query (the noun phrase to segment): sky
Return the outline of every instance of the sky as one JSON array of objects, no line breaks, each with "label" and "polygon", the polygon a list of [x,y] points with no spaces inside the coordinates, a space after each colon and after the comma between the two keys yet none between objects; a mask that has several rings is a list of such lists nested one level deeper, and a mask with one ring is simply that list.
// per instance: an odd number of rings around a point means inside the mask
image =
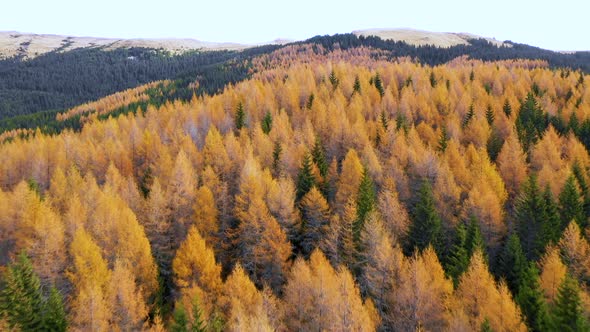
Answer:
[{"label": "sky", "polygon": [[84,0],[4,0],[0,8],[0,30],[78,36],[129,38],[190,38],[215,42],[261,43],[281,38],[300,40],[319,35],[351,32],[355,30],[373,28],[409,28],[441,32],[466,32],[502,40],[509,40],[553,50],[573,51],[578,50],[590,50],[589,25],[587,16],[590,11],[590,2],[586,0],[563,0],[559,1],[537,0],[491,0],[485,1],[469,0],[388,0],[371,1],[367,0],[341,1],[325,0],[254,0],[250,1],[216,0],[167,0],[163,1],[111,0],[90,1]]}]

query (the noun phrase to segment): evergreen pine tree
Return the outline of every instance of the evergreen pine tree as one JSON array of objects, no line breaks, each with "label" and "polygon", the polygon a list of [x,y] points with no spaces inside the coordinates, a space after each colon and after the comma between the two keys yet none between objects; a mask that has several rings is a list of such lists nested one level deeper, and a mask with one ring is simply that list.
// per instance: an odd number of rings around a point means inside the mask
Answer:
[{"label": "evergreen pine tree", "polygon": [[576,160],[572,167],[572,172],[575,177],[580,189],[580,192],[582,196],[585,216],[586,218],[590,217],[590,190],[580,163]]},{"label": "evergreen pine tree", "polygon": [[516,302],[518,303],[526,319],[526,321],[530,331],[542,332],[548,330],[549,320],[546,302],[545,301],[543,291],[541,288],[539,278],[539,272],[534,263],[530,262],[521,275],[519,282],[518,292],[515,297]]},{"label": "evergreen pine tree", "polygon": [[506,99],[504,104],[503,105],[503,111],[507,117],[510,117],[512,112],[512,109],[510,104],[508,100],[509,99]]},{"label": "evergreen pine tree", "polygon": [[532,174],[528,179],[521,187],[521,192],[516,200],[515,207],[516,227],[524,253],[528,260],[536,260],[544,249],[544,246],[541,246],[545,237],[543,231],[547,229],[547,218],[545,202],[537,181],[536,175]]},{"label": "evergreen pine tree", "polygon": [[441,224],[441,218],[436,210],[434,198],[430,181],[424,180],[419,190],[417,203],[413,210],[408,237],[408,241],[409,248],[408,252],[412,252],[415,248],[422,250],[432,243],[434,248],[438,248],[440,244],[440,239],[442,231]]},{"label": "evergreen pine tree", "polygon": [[374,80],[374,84],[379,93],[379,94],[382,98],[384,94],[385,93],[382,81],[380,77],[379,73],[376,73]]},{"label": "evergreen pine tree", "polygon": [[273,158],[272,169],[275,177],[279,176],[281,172],[281,162],[282,146],[280,142],[276,141],[273,148],[273,154],[272,152]]},{"label": "evergreen pine tree", "polygon": [[324,177],[327,175],[329,166],[326,159],[325,153],[325,149],[319,137],[316,138],[314,145],[311,152],[312,158],[313,163],[317,166],[321,176]]},{"label": "evergreen pine tree", "polygon": [[381,111],[380,116],[380,122],[384,132],[387,132],[389,124],[389,120],[387,118],[385,111]]},{"label": "evergreen pine tree", "polygon": [[337,78],[335,73],[333,69],[330,74],[329,79],[330,83],[331,83],[334,90],[338,87],[339,83],[339,79]]},{"label": "evergreen pine tree", "polygon": [[189,331],[188,326],[189,325],[188,316],[184,307],[181,303],[178,303],[174,310],[173,315],[173,319],[172,324],[170,327],[170,331],[173,332],[187,332]]},{"label": "evergreen pine tree", "polygon": [[446,269],[447,273],[453,280],[455,287],[457,287],[459,282],[459,277],[466,271],[470,261],[470,255],[466,248],[467,236],[467,230],[463,222],[459,222],[455,230],[454,242],[448,255]]},{"label": "evergreen pine tree", "polygon": [[462,127],[465,128],[468,126],[474,115],[474,106],[472,103],[469,107],[468,111],[464,118],[462,123]]},{"label": "evergreen pine tree", "polygon": [[571,131],[571,132],[575,134],[579,132],[579,121],[575,111],[574,111],[570,117],[570,119],[568,125],[568,126]]},{"label": "evergreen pine tree", "polygon": [[577,188],[575,177],[571,174],[566,181],[559,196],[559,210],[561,217],[562,225],[562,229],[573,220],[577,222],[581,229],[585,229],[587,223],[583,207],[583,202]]},{"label": "evergreen pine tree", "polygon": [[430,83],[432,88],[436,87],[437,83],[437,81],[433,71],[431,71],[429,79]]},{"label": "evergreen pine tree", "polygon": [[475,216],[471,216],[468,226],[466,236],[466,242],[465,247],[469,256],[470,257],[479,248],[485,258],[487,252],[481,231],[480,227],[479,222]]},{"label": "evergreen pine tree", "polygon": [[16,261],[9,266],[3,277],[3,286],[0,292],[0,314],[4,315],[10,327],[25,331],[36,331],[42,329],[43,304],[44,306],[41,290],[40,279],[33,270],[32,264],[24,252],[17,256]]},{"label": "evergreen pine tree", "polygon": [[[542,235],[538,237],[537,248],[545,248],[550,243],[557,243],[561,237],[564,227],[562,224],[558,205],[548,184],[547,183],[543,196],[545,207],[545,217],[546,219],[543,225]],[[541,251],[538,255],[542,255]]]},{"label": "evergreen pine tree", "polygon": [[241,130],[245,125],[245,117],[246,117],[244,109],[243,104],[240,102],[237,107],[235,114],[235,125],[237,130]]},{"label": "evergreen pine tree", "polygon": [[261,126],[264,133],[268,135],[272,128],[272,117],[271,113],[267,111],[261,123]]},{"label": "evergreen pine tree", "polygon": [[441,152],[443,153],[445,152],[448,145],[448,141],[449,139],[446,127],[443,126],[441,129],[441,133],[439,138],[438,145],[437,149]]},{"label": "evergreen pine tree", "polygon": [[472,69],[470,73],[470,74],[469,78],[471,82],[473,82],[475,78],[475,75],[473,69]]},{"label": "evergreen pine tree", "polygon": [[68,326],[67,319],[62,297],[58,290],[54,286],[50,290],[49,296],[45,304],[45,310],[43,320],[43,331],[60,332],[65,332]]},{"label": "evergreen pine tree", "polygon": [[567,274],[560,286],[556,298],[556,300],[551,309],[551,323],[553,331],[588,331],[589,328],[588,323],[584,316],[581,300],[579,292],[580,292],[578,284],[576,280]]},{"label": "evergreen pine tree", "polygon": [[530,147],[534,145],[542,136],[547,126],[547,122],[542,110],[539,107],[533,94],[529,93],[525,101],[521,106],[515,123],[519,138],[524,150],[528,152]]},{"label": "evergreen pine tree", "polygon": [[353,94],[356,93],[361,94],[361,87],[360,80],[358,76],[356,76],[355,79],[353,87]]},{"label": "evergreen pine tree", "polygon": [[309,110],[311,110],[311,108],[312,108],[315,97],[313,93],[311,93],[306,104],[306,108]]},{"label": "evergreen pine tree", "polygon": [[371,177],[365,166],[363,169],[363,175],[359,186],[357,200],[357,218],[354,224],[354,230],[353,228],[355,243],[359,243],[362,230],[363,230],[365,221],[369,213],[375,209],[376,201],[376,191],[375,186]]},{"label": "evergreen pine tree", "polygon": [[504,144],[504,141],[496,128],[493,128],[491,133],[486,144],[486,148],[491,161],[495,162]]},{"label": "evergreen pine tree", "polygon": [[192,312],[193,320],[191,326],[191,332],[203,332],[207,331],[207,325],[203,319],[203,313],[201,309],[200,304],[198,297],[195,297],[192,302]]},{"label": "evergreen pine tree", "polygon": [[301,168],[300,167],[297,180],[296,197],[297,202],[316,184],[316,180],[312,172],[312,159],[310,154],[306,153],[303,160]]},{"label": "evergreen pine tree", "polygon": [[487,318],[482,322],[480,330],[482,332],[493,332],[488,318]]},{"label": "evergreen pine tree", "polygon": [[527,268],[527,261],[521,246],[520,240],[517,234],[511,234],[498,258],[498,273],[505,278],[507,285],[513,294],[518,294],[520,282],[525,269]]},{"label": "evergreen pine tree", "polygon": [[489,104],[486,110],[486,119],[488,123],[489,126],[493,126],[493,125],[495,118],[494,111],[493,111],[491,106]]}]

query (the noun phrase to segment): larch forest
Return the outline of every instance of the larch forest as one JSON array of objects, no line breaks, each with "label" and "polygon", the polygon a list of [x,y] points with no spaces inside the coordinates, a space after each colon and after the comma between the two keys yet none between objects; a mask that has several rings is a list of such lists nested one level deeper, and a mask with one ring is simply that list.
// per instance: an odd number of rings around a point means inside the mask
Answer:
[{"label": "larch forest", "polygon": [[[111,86],[104,99],[92,94],[51,101],[48,107],[63,110],[24,116],[27,121],[3,120],[0,149],[0,331],[581,331],[590,331],[590,79],[585,66],[569,66],[541,53],[536,57],[512,48],[493,59],[466,52],[414,48],[393,42],[384,47],[378,40],[341,36],[248,51],[211,53],[222,60],[203,61],[203,54],[188,55],[168,72]],[[16,69],[17,58],[1,64]],[[42,100],[34,111],[46,111]],[[193,68],[216,63],[205,71]],[[17,125],[31,121],[36,127]]]}]

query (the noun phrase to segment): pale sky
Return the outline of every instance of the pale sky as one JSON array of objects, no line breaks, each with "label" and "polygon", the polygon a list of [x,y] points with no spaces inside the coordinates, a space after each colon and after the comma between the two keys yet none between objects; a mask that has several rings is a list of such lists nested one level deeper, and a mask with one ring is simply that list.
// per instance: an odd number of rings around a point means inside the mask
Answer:
[{"label": "pale sky", "polygon": [[231,0],[169,0],[159,1],[111,0],[90,1],[80,0],[3,0],[0,6],[0,30],[81,36],[129,38],[192,38],[205,41],[222,42],[259,43],[281,38],[301,40],[317,35],[345,33],[360,29],[375,28],[408,28],[444,32],[467,32],[487,37],[524,43],[553,50],[590,50],[590,19],[590,0],[562,0],[558,1],[538,0],[490,0],[484,1],[470,0],[408,0],[350,1],[294,0],[288,1],[252,0],[235,1]]}]

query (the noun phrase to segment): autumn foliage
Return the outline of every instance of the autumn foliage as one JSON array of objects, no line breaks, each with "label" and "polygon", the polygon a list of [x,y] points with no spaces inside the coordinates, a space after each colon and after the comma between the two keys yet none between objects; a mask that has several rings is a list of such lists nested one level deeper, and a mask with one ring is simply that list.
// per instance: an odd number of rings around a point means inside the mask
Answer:
[{"label": "autumn foliage", "polygon": [[[318,331],[475,331],[486,327],[496,331],[525,331],[531,314],[516,301],[523,271],[512,271],[507,284],[500,257],[517,257],[507,238],[517,236],[524,250],[518,258],[539,268],[535,283],[553,325],[562,324],[567,310],[558,306],[567,298],[579,299],[580,325],[590,316],[590,246],[588,236],[590,157],[585,145],[567,125],[574,114],[580,122],[590,118],[590,89],[578,81],[581,73],[547,69],[542,61],[481,62],[462,59],[431,68],[406,59],[386,60],[379,52],[365,48],[329,51],[304,45],[289,47],[254,61],[252,79],[225,88],[220,94],[148,107],[147,111],[101,120],[91,115],[80,132],[66,131],[58,135],[31,134],[0,145],[0,267],[7,272],[20,252],[27,254],[44,290],[54,286],[63,296],[70,330],[156,330],[178,326],[241,331],[301,330]],[[70,110],[63,118],[95,110],[102,115],[125,103],[144,99],[144,91],[152,85]],[[0,329],[6,320],[0,305]],[[535,229],[526,238],[520,229]],[[559,218],[571,212],[572,221]]]}]

